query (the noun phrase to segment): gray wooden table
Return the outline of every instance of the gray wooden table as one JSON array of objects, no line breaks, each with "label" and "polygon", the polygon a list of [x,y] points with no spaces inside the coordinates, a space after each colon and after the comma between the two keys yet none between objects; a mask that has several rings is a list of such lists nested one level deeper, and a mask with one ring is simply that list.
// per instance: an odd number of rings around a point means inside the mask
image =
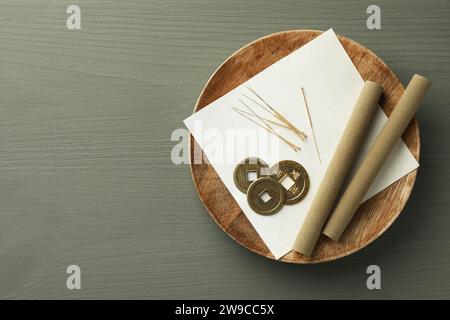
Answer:
[{"label": "gray wooden table", "polygon": [[[449,140],[450,2],[443,0],[398,1],[380,0],[375,3],[381,7],[382,30],[367,30],[366,9],[371,2],[356,0],[341,1],[141,0],[128,1],[108,0],[2,0],[0,6],[0,298],[287,298],[450,298]],[[171,161],[171,134],[191,112],[202,86],[219,64],[236,49],[261,36],[286,29],[326,29],[330,28],[369,47],[389,65],[405,84],[413,73],[423,74],[434,82],[418,117],[422,138],[421,166],[415,188],[405,211],[392,227],[372,245],[347,258],[326,264],[302,266],[277,263],[258,256],[239,246],[215,225],[198,199],[192,183],[188,166],[174,166]],[[370,291],[366,288],[366,267],[372,264],[380,265],[382,273],[382,289]],[[66,7],[71,4],[81,5],[81,31],[66,29]],[[81,290],[67,290],[65,268],[73,264],[81,267]]]}]

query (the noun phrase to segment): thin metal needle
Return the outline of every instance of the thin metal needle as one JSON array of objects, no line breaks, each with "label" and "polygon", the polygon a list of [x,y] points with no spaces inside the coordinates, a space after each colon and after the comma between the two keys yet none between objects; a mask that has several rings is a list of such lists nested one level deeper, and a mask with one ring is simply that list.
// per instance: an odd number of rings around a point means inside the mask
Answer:
[{"label": "thin metal needle", "polygon": [[274,129],[262,118],[251,109],[243,100],[239,99],[238,99],[245,107],[261,121],[265,123],[272,131]]},{"label": "thin metal needle", "polygon": [[[275,125],[288,129],[290,129],[287,125],[274,121],[271,120],[266,118],[261,118],[268,122]],[[257,116],[251,113],[240,109],[237,109],[241,112],[253,117],[255,117]]]},{"label": "thin metal needle", "polygon": [[242,110],[232,107],[232,109],[236,112],[254,123],[260,127],[277,136],[278,137],[287,144],[295,151],[301,150],[299,146],[297,146],[280,135],[274,130],[266,122],[265,124],[269,126],[267,128],[254,120],[245,115]]},{"label": "thin metal needle", "polygon": [[[307,137],[305,133],[297,128],[288,120],[271,106],[251,87],[247,85],[247,89],[249,90],[257,97],[273,112],[274,116],[280,120],[285,123],[304,141]],[[261,106],[261,105],[256,102],[252,99],[249,100],[251,100]],[[268,110],[264,108],[267,112]]]},{"label": "thin metal needle", "polygon": [[315,146],[318,157],[320,162],[321,162],[321,159],[317,144],[317,143],[314,130],[312,123],[310,114],[308,104],[304,93],[304,89],[305,88],[301,87],[301,91],[306,109],[308,118],[312,133]]},{"label": "thin metal needle", "polygon": [[260,127],[265,129],[269,131],[270,132],[271,132],[269,128],[262,125],[256,121],[252,119],[245,114],[244,115],[243,111],[237,108],[232,107],[233,110],[246,118],[254,123]]},{"label": "thin metal needle", "polygon": [[242,94],[242,95],[253,102],[264,110],[271,114],[272,115],[274,115],[274,111],[273,113],[270,109],[268,109],[263,105],[247,95],[243,93]]},{"label": "thin metal needle", "polygon": [[244,106],[269,128],[271,132],[285,142],[295,150],[293,151],[301,150],[301,148],[288,140],[282,136],[271,127],[266,121],[253,111],[245,102],[240,99],[238,99]]}]

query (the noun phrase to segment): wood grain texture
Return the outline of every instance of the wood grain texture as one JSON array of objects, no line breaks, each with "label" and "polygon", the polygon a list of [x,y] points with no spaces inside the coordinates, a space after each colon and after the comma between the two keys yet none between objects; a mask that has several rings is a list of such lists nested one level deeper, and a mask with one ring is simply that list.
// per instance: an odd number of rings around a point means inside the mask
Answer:
[{"label": "wood grain texture", "polygon": [[[1,0],[0,12],[0,297],[16,299],[182,298],[289,299],[333,298],[450,298],[450,222],[448,218],[450,182],[449,108],[450,90],[448,78],[450,62],[450,3],[442,0],[378,0],[382,13],[382,30],[371,31],[366,28],[367,4],[357,0],[336,1],[310,0],[150,0]],[[278,31],[296,29],[326,29],[331,28],[369,48],[385,61],[404,84],[417,72],[433,80],[433,85],[417,115],[421,130],[421,163],[412,195],[399,218],[377,241],[347,258],[324,264],[298,265],[279,263],[261,257],[238,245],[215,225],[199,200],[192,182],[189,165],[177,166],[171,162],[171,149],[179,141],[170,141],[173,130],[182,127],[182,120],[190,115],[203,86],[214,70],[234,51],[253,40]],[[67,5],[78,3],[82,11],[82,31],[67,31],[65,24]],[[372,264],[380,265],[382,272],[382,291],[369,291],[366,287],[366,267]],[[66,290],[66,267],[71,264],[80,265],[82,272],[82,290]]]},{"label": "wood grain texture", "polygon": [[[322,234],[311,257],[292,251],[277,261],[297,263],[315,263],[333,260],[346,256],[366,246],[382,234],[400,214],[409,197],[416,179],[417,169],[396,182],[361,205],[338,243]],[[270,35],[257,40],[241,48],[230,57],[216,70],[203,89],[194,110],[198,111],[254,76],[266,68],[321,34],[321,31],[303,30],[291,30]],[[245,247],[265,257],[274,258],[245,215],[239,207],[211,165],[206,162],[202,164],[195,164],[195,149],[200,147],[190,134],[191,168],[194,183],[202,201],[212,217],[228,235]],[[404,91],[404,87],[385,63],[367,48],[343,36],[338,36],[344,48],[361,75],[363,79],[377,82],[385,89],[380,104],[387,115],[391,113]],[[420,147],[420,138],[417,122],[414,117],[403,135],[403,139],[415,158],[419,161]]]}]

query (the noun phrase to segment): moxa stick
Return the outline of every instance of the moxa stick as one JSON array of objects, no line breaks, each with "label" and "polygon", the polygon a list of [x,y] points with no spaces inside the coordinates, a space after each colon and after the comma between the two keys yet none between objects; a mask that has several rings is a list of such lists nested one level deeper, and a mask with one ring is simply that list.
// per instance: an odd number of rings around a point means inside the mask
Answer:
[{"label": "moxa stick", "polygon": [[399,101],[369,150],[343,194],[325,227],[323,233],[332,239],[338,241],[358,208],[361,202],[381,168],[416,112],[424,96],[431,85],[431,83],[428,79],[416,74],[412,78]]},{"label": "moxa stick", "polygon": [[383,90],[377,83],[370,81],[366,81],[364,85],[339,143],[317,192],[303,224],[293,246],[293,250],[302,253],[303,255],[310,256],[317,241],[321,233],[323,227],[332,209],[334,203],[342,185],[358,153],[376,109],[380,97]]}]

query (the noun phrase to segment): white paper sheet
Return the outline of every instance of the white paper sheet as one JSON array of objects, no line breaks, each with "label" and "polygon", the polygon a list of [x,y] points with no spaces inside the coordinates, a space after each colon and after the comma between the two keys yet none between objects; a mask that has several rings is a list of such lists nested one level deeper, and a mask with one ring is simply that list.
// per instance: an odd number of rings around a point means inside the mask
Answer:
[{"label": "white paper sheet", "polygon": [[[302,47],[261,72],[243,84],[188,118],[184,121],[224,183],[267,246],[277,260],[290,251],[346,125],[364,82],[331,28]],[[233,181],[233,173],[237,163],[247,157],[257,156],[272,166],[279,161],[291,159],[300,163],[306,168],[310,179],[310,188],[307,196],[299,203],[292,205],[285,205],[279,213],[271,216],[262,216],[252,211],[247,202],[246,195],[238,190]],[[255,124],[234,112],[231,108],[236,107],[243,109],[238,100],[247,90],[248,85],[255,89],[258,93],[296,126],[306,132],[309,138],[301,144],[298,137],[284,129],[279,130],[282,135],[301,146],[302,150],[297,153],[277,138],[260,129],[256,146],[234,148],[233,154],[224,150],[224,144],[239,144],[246,145],[246,130],[258,128]],[[400,141],[376,179],[365,198],[367,199],[418,167],[418,164],[403,142]],[[387,119],[380,107],[361,155],[365,153]],[[300,89],[304,86],[322,162],[318,160]],[[244,132],[236,137],[228,134],[241,128]],[[272,145],[268,152],[262,148],[252,150],[252,147]],[[264,115],[256,106],[252,105],[253,109]]]}]

